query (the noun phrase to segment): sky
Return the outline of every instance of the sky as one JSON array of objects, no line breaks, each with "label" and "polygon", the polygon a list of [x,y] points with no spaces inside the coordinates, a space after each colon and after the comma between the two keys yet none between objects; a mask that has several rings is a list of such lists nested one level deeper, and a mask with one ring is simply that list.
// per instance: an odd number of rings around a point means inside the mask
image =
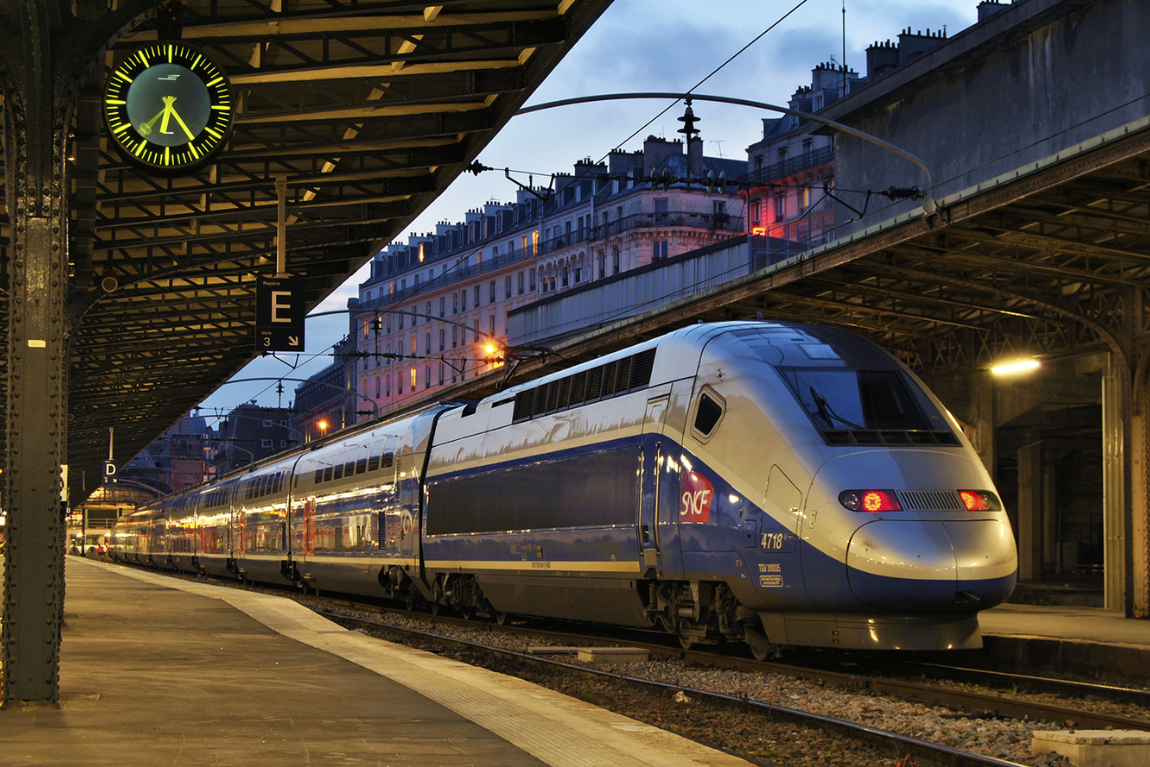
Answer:
[{"label": "sky", "polygon": [[[690,0],[615,0],[529,99],[526,106],[575,97],[627,92],[682,92],[693,88],[699,94],[735,97],[784,106],[798,86],[811,85],[811,70],[822,62],[843,62],[845,17],[845,61],[850,68],[865,76],[865,49],[874,43],[895,40],[902,29],[936,32],[943,27],[951,37],[976,22],[977,0]],[[647,127],[642,127],[669,104],[655,101],[620,101],[558,108],[513,118],[479,155],[479,162],[500,170],[479,174],[463,173],[397,240],[433,230],[437,221],[462,221],[465,212],[491,200],[513,201],[517,190],[501,170],[508,167],[522,184],[532,172],[535,183],[546,184],[552,173],[571,172],[575,162],[588,157],[597,162],[615,148],[634,152],[648,135],[678,138],[680,103]],[[332,363],[331,346],[349,332],[346,313],[307,320],[306,355],[258,358],[203,402],[203,415],[226,411],[245,402],[286,407],[294,400],[295,381],[285,381],[283,395],[275,393],[275,382],[249,379],[285,376],[302,380]],[[775,115],[742,107],[696,102],[694,107],[706,155],[746,160],[746,148],[762,138],[762,119]],[[343,310],[369,273],[364,266],[311,313]],[[774,28],[699,87],[693,87],[773,24]]]}]

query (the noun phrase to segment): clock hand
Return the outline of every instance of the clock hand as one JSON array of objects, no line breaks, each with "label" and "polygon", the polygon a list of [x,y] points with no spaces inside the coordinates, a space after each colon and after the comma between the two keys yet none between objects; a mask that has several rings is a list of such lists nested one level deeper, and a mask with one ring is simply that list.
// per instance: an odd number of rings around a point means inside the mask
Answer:
[{"label": "clock hand", "polygon": [[177,98],[173,96],[164,96],[163,100],[165,104],[165,108],[163,112],[163,120],[160,127],[160,133],[167,133],[167,130],[170,114],[174,112],[173,103]]},{"label": "clock hand", "polygon": [[137,129],[140,134],[145,136],[151,134],[154,123],[167,113],[169,107],[165,105],[165,108],[159,112],[149,121],[138,126]]},{"label": "clock hand", "polygon": [[189,129],[173,107],[169,107],[171,114],[182,128],[190,141],[195,141],[195,136]]}]

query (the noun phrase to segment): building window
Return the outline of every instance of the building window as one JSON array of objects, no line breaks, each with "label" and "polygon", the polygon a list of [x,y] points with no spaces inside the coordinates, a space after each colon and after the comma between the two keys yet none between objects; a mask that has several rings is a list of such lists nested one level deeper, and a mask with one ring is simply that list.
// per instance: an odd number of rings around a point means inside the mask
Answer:
[{"label": "building window", "polygon": [[414,357],[418,352],[417,347],[417,338],[414,332],[411,341],[411,349],[412,349],[411,353]]},{"label": "building window", "polygon": [[459,294],[453,292],[452,315],[459,313]]},{"label": "building window", "polygon": [[666,226],[668,223],[668,198],[658,198],[654,200],[655,214],[655,226]]},{"label": "building window", "polygon": [[274,440],[266,438],[261,440],[261,448],[274,448]]},{"label": "building window", "polygon": [[445,378],[445,367],[442,361],[439,364],[438,377],[438,381],[439,385],[443,385]]},{"label": "building window", "polygon": [[600,251],[598,255],[598,278],[602,280],[605,276],[605,272],[606,256],[605,252]]},{"label": "building window", "polygon": [[473,322],[473,343],[478,343],[480,334],[479,327],[479,320],[475,319]]},{"label": "building window", "polygon": [[505,277],[505,298],[509,300],[512,296],[512,278],[510,274]]},{"label": "building window", "polygon": [[563,266],[561,274],[561,284],[564,288],[568,287],[569,283],[569,271],[567,266]]},{"label": "building window", "polygon": [[576,267],[574,271],[574,280],[575,284],[579,284],[581,280],[581,267]]},{"label": "building window", "polygon": [[496,333],[495,315],[493,314],[489,316],[490,336],[495,337]]},{"label": "building window", "polygon": [[809,186],[805,186],[800,189],[800,213],[804,213],[810,208],[810,202],[811,190]]},{"label": "building window", "polygon": [[441,295],[440,300],[439,314],[440,318],[444,318],[446,315],[446,297]]},{"label": "building window", "polygon": [[439,335],[439,351],[444,351],[445,347],[445,330],[440,328]]},{"label": "building window", "polygon": [[413,393],[416,389],[417,383],[417,369],[413,366],[410,370],[410,375],[411,389]]},{"label": "building window", "polygon": [[429,332],[425,334],[425,354],[430,356],[431,352],[431,333]]},{"label": "building window", "polygon": [[404,327],[405,315],[401,312],[399,315],[398,329],[403,331]]},{"label": "building window", "polygon": [[431,366],[428,364],[425,368],[425,389],[429,389],[431,385]]},{"label": "building window", "polygon": [[489,284],[489,303],[493,304],[496,300],[496,285],[495,280],[491,280]]},{"label": "building window", "polygon": [[760,207],[758,201],[756,200],[749,205],[751,221],[752,226],[756,226],[760,224]]},{"label": "building window", "polygon": [[780,193],[775,195],[774,200],[774,216],[776,221],[783,221],[786,219],[785,210],[785,198],[784,194]]},{"label": "building window", "polygon": [[652,260],[655,261],[666,259],[668,256],[668,241],[666,240],[653,241],[652,256]]},{"label": "building window", "polygon": [[480,305],[480,286],[476,285],[474,288],[474,308],[478,308]]},{"label": "building window", "polygon": [[528,272],[528,291],[535,291],[536,287],[536,278],[534,268]]},{"label": "building window", "polygon": [[612,274],[618,274],[620,271],[620,250],[617,246],[613,248]]},{"label": "building window", "polygon": [[518,274],[517,287],[518,295],[523,295],[525,291],[525,272],[521,270]]},{"label": "building window", "polygon": [[552,291],[556,290],[556,278],[554,275],[549,278],[549,289]]},{"label": "building window", "polygon": [[429,299],[426,303],[425,321],[429,320],[432,315],[432,303]]},{"label": "building window", "polygon": [[459,326],[453,326],[452,343],[452,349],[457,348],[458,344],[459,336]]}]

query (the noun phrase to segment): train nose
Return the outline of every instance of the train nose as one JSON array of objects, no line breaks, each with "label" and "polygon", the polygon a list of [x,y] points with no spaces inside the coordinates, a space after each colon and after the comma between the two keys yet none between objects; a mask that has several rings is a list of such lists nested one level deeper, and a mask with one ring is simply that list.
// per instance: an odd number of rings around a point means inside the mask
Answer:
[{"label": "train nose", "polygon": [[1005,522],[993,520],[947,521],[897,520],[884,519],[865,524],[854,533],[847,549],[848,581],[856,597],[870,606],[887,609],[913,609],[930,610],[964,607],[984,609],[1003,602],[1013,590],[1016,566],[1013,536]]}]

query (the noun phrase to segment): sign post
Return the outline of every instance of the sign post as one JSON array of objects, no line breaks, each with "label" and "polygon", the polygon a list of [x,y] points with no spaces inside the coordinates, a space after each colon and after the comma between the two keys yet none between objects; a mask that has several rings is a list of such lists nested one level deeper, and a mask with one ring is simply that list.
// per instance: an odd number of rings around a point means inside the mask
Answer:
[{"label": "sign post", "polygon": [[256,321],[255,340],[257,352],[302,352],[304,348],[305,310],[303,285],[295,278],[281,277],[269,278],[257,277],[256,294]]}]

